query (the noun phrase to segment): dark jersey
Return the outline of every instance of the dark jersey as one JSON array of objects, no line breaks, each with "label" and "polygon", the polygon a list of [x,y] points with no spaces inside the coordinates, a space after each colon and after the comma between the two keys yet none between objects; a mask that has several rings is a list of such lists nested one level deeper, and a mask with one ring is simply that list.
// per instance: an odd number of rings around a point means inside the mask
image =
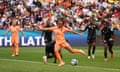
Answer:
[{"label": "dark jersey", "polygon": [[95,24],[89,24],[85,29],[84,31],[88,30],[88,39],[96,39],[96,31],[98,28],[99,27]]},{"label": "dark jersey", "polygon": [[106,27],[101,30],[101,31],[104,41],[109,41],[110,37],[111,39],[114,34],[114,31],[113,31],[108,27]]},{"label": "dark jersey", "polygon": [[[50,31],[43,31],[42,33],[42,37],[44,34],[44,38],[45,42],[51,42],[52,40],[52,32]],[[44,26],[47,28],[48,27],[52,27],[49,25]]]}]

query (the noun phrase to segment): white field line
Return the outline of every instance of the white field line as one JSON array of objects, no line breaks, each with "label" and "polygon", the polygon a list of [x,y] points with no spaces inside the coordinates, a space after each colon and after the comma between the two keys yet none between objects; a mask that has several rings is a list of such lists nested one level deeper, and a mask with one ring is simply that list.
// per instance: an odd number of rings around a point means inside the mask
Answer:
[{"label": "white field line", "polygon": [[[110,71],[116,71],[120,72],[120,69],[108,68],[97,67],[91,66],[74,66],[77,67],[85,68],[92,69],[98,69]],[[27,63],[40,64],[44,64],[42,62],[38,62],[32,61],[22,60],[10,59],[6,59],[0,58],[1,61],[7,61],[20,62]],[[56,64],[51,63],[47,63],[47,64],[56,65]]]}]

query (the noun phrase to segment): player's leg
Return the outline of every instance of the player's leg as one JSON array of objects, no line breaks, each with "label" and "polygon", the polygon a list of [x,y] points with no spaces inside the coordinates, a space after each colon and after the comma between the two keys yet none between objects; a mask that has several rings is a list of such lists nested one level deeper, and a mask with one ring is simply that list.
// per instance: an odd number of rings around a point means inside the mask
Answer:
[{"label": "player's leg", "polygon": [[16,44],[12,43],[12,56],[15,56],[15,45]]},{"label": "player's leg", "polygon": [[91,53],[92,41],[90,38],[90,37],[87,38],[88,48],[88,59],[92,58],[91,57]]},{"label": "player's leg", "polygon": [[91,57],[91,45],[92,44],[88,43],[88,59],[92,58]]},{"label": "player's leg", "polygon": [[104,47],[104,60],[106,63],[107,59],[107,50],[108,46],[105,42]]},{"label": "player's leg", "polygon": [[11,45],[12,51],[12,56],[15,56],[15,42],[14,38],[11,38],[12,47]]},{"label": "player's leg", "polygon": [[49,47],[48,42],[45,47],[45,54],[47,57],[48,58],[46,59],[51,58],[50,53],[50,45]]},{"label": "player's leg", "polygon": [[48,47],[46,41],[45,44],[45,56],[43,56],[43,63],[46,64],[47,62],[47,60],[49,56],[49,52]]},{"label": "player's leg", "polygon": [[48,44],[47,42],[46,49],[46,54],[47,58],[53,58],[54,56],[54,43],[53,42],[49,42]]},{"label": "player's leg", "polygon": [[19,54],[19,43],[15,43],[16,51],[16,56],[20,55]]},{"label": "player's leg", "polygon": [[[52,47],[51,51],[54,57],[54,62],[52,63],[56,63],[57,62],[57,58],[54,51],[55,51],[55,41],[51,42],[51,49]],[[62,59],[62,57],[61,50],[59,50],[59,52]]]},{"label": "player's leg", "polygon": [[110,41],[108,44],[109,51],[111,54],[111,58],[114,58],[114,54],[112,49],[113,45],[113,41]]},{"label": "player's leg", "polygon": [[[53,64],[54,63],[58,62],[57,61],[57,58],[56,57],[54,52],[54,58],[55,56]],[[61,50],[59,52],[62,59],[62,55]]]},{"label": "player's leg", "polygon": [[55,44],[55,55],[58,60],[60,63],[58,66],[64,66],[64,61],[63,61],[61,56],[59,52],[60,50],[60,46],[57,44]]},{"label": "player's leg", "polygon": [[45,42],[45,56],[43,56],[43,63],[46,64],[47,63],[47,59],[52,58],[54,56],[50,53],[52,53],[51,50],[51,42],[47,40]]},{"label": "player's leg", "polygon": [[73,53],[79,53],[85,56],[86,56],[86,51],[85,53],[82,49],[78,50],[80,49],[74,49],[67,43],[66,42],[64,47],[70,52]]},{"label": "player's leg", "polygon": [[92,53],[92,59],[96,58],[95,57],[95,53],[96,47],[96,42],[93,42],[93,46]]},{"label": "player's leg", "polygon": [[52,63],[56,63],[57,62],[57,58],[54,51],[55,51],[55,41],[52,41],[51,44],[51,49],[52,47],[51,51],[54,58],[54,62]]},{"label": "player's leg", "polygon": [[15,44],[16,52],[16,56],[20,55],[19,54],[19,38],[16,38],[15,40]]}]

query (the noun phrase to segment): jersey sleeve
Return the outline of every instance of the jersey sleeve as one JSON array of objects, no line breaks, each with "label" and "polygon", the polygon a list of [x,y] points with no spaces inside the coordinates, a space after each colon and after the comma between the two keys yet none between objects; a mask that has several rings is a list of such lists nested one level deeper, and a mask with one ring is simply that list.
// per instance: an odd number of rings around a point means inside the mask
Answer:
[{"label": "jersey sleeve", "polygon": [[70,32],[71,30],[67,28],[64,27],[65,32]]}]

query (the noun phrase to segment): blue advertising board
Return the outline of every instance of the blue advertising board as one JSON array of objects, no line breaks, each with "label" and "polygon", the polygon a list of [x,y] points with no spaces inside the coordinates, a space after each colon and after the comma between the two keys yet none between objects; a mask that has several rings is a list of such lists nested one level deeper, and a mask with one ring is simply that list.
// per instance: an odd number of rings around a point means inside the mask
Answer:
[{"label": "blue advertising board", "polygon": [[[44,42],[44,38],[42,37],[41,36],[41,31],[26,30],[25,29],[24,34],[26,35],[22,36],[22,33],[19,33],[19,42],[20,40],[19,45],[22,46],[40,46],[45,45]],[[83,33],[83,36],[82,36],[75,34],[69,33],[65,33],[65,37],[68,41],[70,44],[70,45],[75,46],[86,46],[87,44],[87,31]],[[3,46],[11,46],[11,33],[9,33],[5,36],[0,36],[0,44],[1,48]],[[115,31],[116,37],[115,45],[119,45],[120,41],[119,38],[120,40],[119,35],[120,37],[120,32],[119,31]],[[4,34],[6,31],[7,30],[0,30],[0,35]],[[98,42],[97,42],[98,44],[100,43]],[[42,40],[40,39],[42,38]]]}]

